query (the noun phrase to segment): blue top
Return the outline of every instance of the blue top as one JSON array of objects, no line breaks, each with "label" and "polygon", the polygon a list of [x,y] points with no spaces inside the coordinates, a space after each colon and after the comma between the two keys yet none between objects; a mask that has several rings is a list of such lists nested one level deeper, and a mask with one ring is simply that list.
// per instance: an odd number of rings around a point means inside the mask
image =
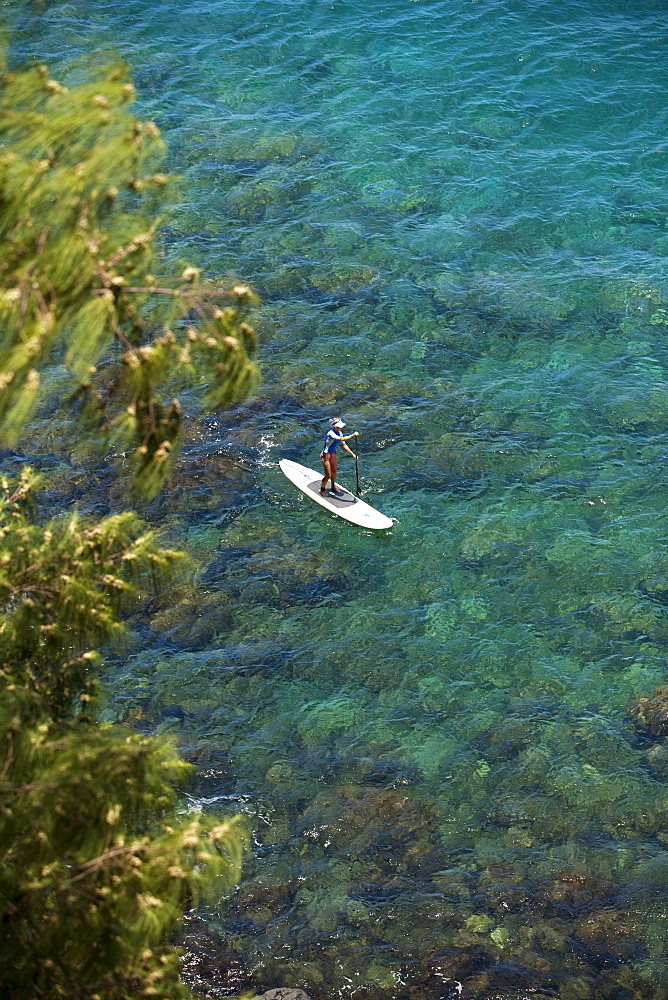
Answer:
[{"label": "blue top", "polygon": [[336,452],[338,442],[344,439],[343,434],[332,427],[326,434],[322,451],[328,454],[332,454]]}]

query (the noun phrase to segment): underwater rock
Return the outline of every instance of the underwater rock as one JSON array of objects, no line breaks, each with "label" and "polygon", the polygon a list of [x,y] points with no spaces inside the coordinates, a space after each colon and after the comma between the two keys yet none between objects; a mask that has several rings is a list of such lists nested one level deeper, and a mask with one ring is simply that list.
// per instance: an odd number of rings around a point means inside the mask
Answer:
[{"label": "underwater rock", "polygon": [[271,564],[276,550],[248,549],[218,549],[216,560],[211,563],[203,577],[205,583],[227,588],[228,593],[272,607],[285,608],[298,603],[319,605],[324,601],[337,606],[350,597],[351,581],[345,573],[342,560],[333,559],[326,553],[308,552],[299,563],[303,550],[299,550],[290,563],[286,557],[281,564],[276,557]]},{"label": "underwater rock", "polygon": [[279,987],[271,989],[262,994],[259,1000],[309,1000],[308,995],[303,990],[296,988]]},{"label": "underwater rock", "polygon": [[596,905],[608,905],[610,900],[619,892],[618,886],[612,881],[600,875],[573,870],[564,872],[555,877],[551,885],[545,889],[545,898],[549,907],[558,915],[576,913]]},{"label": "underwater rock", "polygon": [[178,461],[178,467],[170,488],[150,503],[147,513],[152,522],[164,524],[167,517],[175,517],[193,527],[200,526],[205,519],[208,523],[214,517],[221,523],[231,521],[260,495],[254,476],[239,463],[239,449],[232,455],[221,454],[221,444],[212,442],[209,435],[209,440],[191,440],[185,447]]},{"label": "underwater rock", "polygon": [[305,176],[300,177],[291,167],[268,166],[263,172],[248,183],[239,185],[227,195],[226,204],[232,213],[247,221],[260,220],[282,211],[286,206],[299,200],[309,193],[315,183],[313,179]]},{"label": "underwater rock", "polygon": [[408,866],[421,866],[429,852],[431,835],[437,826],[438,816],[434,808],[414,795],[390,789],[362,787],[350,784],[343,784],[323,792],[315,798],[298,823],[298,832],[315,831],[311,835],[317,843],[323,843],[358,857],[368,851],[378,863],[388,862],[392,869],[399,871]]},{"label": "underwater rock", "polygon": [[180,645],[184,649],[193,650],[210,647],[218,635],[225,635],[232,629],[235,620],[233,614],[216,595],[206,595],[194,589],[189,593],[184,589],[171,596],[177,598],[172,605],[167,607],[159,607],[151,617],[148,624],[152,632]]},{"label": "underwater rock", "polygon": [[289,881],[277,874],[261,874],[252,879],[248,879],[241,883],[238,890],[238,904],[252,921],[256,924],[256,915],[267,909],[272,916],[276,916],[282,909],[291,904],[293,891]]},{"label": "underwater rock", "polygon": [[536,715],[541,706],[532,704],[527,704],[524,712],[508,716],[500,720],[496,720],[487,737],[490,744],[502,759],[511,760],[528,747],[534,739],[539,720]]},{"label": "underwater rock", "polygon": [[378,271],[371,267],[356,266],[344,264],[326,271],[319,269],[314,269],[310,278],[312,286],[324,295],[336,293],[343,295],[355,295],[375,284],[379,281]]},{"label": "underwater rock", "polygon": [[668,746],[661,744],[654,744],[644,755],[648,765],[657,776],[663,779],[668,779]]},{"label": "underwater rock", "polygon": [[611,908],[603,908],[588,914],[575,923],[575,935],[589,950],[593,958],[610,956],[618,960],[627,960],[637,955],[641,949],[640,939],[641,931],[640,921],[633,913]]},{"label": "underwater rock", "polygon": [[494,148],[498,140],[494,137],[474,132],[462,131],[455,134],[454,141],[459,145],[464,145],[477,150],[486,150]]},{"label": "underwater rock", "polygon": [[403,215],[419,212],[433,211],[437,205],[431,203],[421,187],[403,187],[392,178],[381,178],[362,185],[360,193],[360,205],[365,209],[374,213],[391,212]]},{"label": "underwater rock", "polygon": [[139,63],[133,70],[133,80],[136,87],[145,95],[161,90],[173,76],[174,68],[169,57],[163,56],[164,61],[147,62],[143,64]]},{"label": "underwater rock", "polygon": [[[240,155],[245,156],[251,155],[255,158],[271,161],[279,161],[287,159],[295,155],[302,141],[299,136],[291,133],[275,133],[265,132],[255,138],[253,143],[249,144],[247,135],[242,137],[236,133],[234,138],[239,144]],[[230,149],[227,153],[231,158],[235,158],[234,150]]]},{"label": "underwater rock", "polygon": [[209,740],[202,740],[179,744],[179,753],[184,759],[195,766],[196,770],[189,783],[189,793],[197,797],[218,796],[225,794],[230,795],[234,788],[234,781],[233,762],[226,750],[216,742]]},{"label": "underwater rock", "polygon": [[231,950],[227,941],[200,917],[191,914],[186,917],[184,929],[179,945],[185,950],[181,959],[181,973],[183,980],[196,995],[214,997],[234,995],[250,986],[249,978],[238,958]]},{"label": "underwater rock", "polygon": [[662,685],[648,698],[639,698],[629,706],[628,713],[638,728],[657,738],[668,736],[668,685]]},{"label": "underwater rock", "polygon": [[[319,606],[324,601],[332,605],[341,605],[354,596],[368,578],[372,567],[352,566],[350,560],[317,548],[308,538],[298,537],[302,526],[296,521],[291,525],[283,525],[276,521],[267,521],[247,514],[228,529],[202,577],[203,584],[214,596],[224,594],[228,605],[238,601],[238,607],[256,608],[265,605],[259,620],[253,622],[254,635],[265,631],[262,621],[267,619],[266,609],[286,608],[299,603]],[[277,630],[272,626],[266,634],[273,635]]]},{"label": "underwater rock", "polygon": [[638,567],[643,576],[638,585],[640,591],[661,604],[668,604],[668,559],[663,552],[652,551],[644,556],[639,562]]},{"label": "underwater rock", "polygon": [[361,785],[385,787],[389,784],[409,786],[414,787],[421,779],[419,769],[412,763],[399,758],[395,759],[383,760],[368,758],[361,758],[356,765]]}]

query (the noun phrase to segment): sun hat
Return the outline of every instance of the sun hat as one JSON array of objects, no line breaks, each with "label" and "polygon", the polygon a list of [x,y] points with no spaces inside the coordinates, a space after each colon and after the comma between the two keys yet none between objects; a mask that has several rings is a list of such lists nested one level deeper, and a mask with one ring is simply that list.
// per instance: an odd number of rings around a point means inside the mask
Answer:
[{"label": "sun hat", "polygon": [[346,426],[345,422],[340,419],[342,418],[333,418],[330,422],[332,427],[344,427]]}]

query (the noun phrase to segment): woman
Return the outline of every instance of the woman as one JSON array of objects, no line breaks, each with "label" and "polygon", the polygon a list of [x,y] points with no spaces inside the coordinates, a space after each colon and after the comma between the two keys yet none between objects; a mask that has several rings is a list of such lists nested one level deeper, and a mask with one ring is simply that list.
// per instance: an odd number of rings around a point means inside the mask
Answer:
[{"label": "woman", "polygon": [[336,449],[339,442],[341,442],[344,450],[350,454],[353,458],[357,459],[357,455],[352,452],[345,442],[351,438],[359,436],[357,432],[344,436],[341,432],[346,425],[340,418],[331,418],[330,423],[330,430],[326,433],[323,449],[320,454],[325,474],[320,489],[320,495],[327,496],[326,481],[331,480],[331,491],[336,495],[343,495],[343,491],[336,489],[337,459]]}]

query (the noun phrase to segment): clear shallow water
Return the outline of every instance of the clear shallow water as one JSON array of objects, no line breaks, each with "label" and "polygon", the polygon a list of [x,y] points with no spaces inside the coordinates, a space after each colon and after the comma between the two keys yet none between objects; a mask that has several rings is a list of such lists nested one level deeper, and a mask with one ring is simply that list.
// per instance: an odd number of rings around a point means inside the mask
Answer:
[{"label": "clear shallow water", "polygon": [[[668,574],[666,461],[668,332],[668,114],[665,97],[668,19],[664,4],[473,2],[151,2],[49,4],[41,15],[16,2],[2,5],[15,33],[11,56],[60,63],[95,49],[118,51],[134,68],[141,114],[158,120],[183,179],[183,201],[167,223],[168,253],[241,275],[261,292],[264,388],[250,404],[193,432],[173,488],[149,513],[202,563],[203,577],[154,603],[135,624],[134,641],[110,673],[113,715],[153,729],[170,729],[201,769],[193,798],[254,815],[257,848],[236,898],[215,921],[223,937],[205,943],[194,925],[187,964],[192,979],[218,997],[242,984],[296,985],[326,997],[543,997],[664,997],[668,988],[668,799],[661,741],[635,730],[626,707],[666,680]],[[390,535],[373,537],[335,521],[295,493],[275,467],[281,455],[316,466],[323,424],[336,411],[361,430],[361,470],[366,499],[398,519]],[[81,473],[61,461],[57,472],[64,497],[79,496]],[[109,502],[103,470],[83,502],[97,513]]]}]

